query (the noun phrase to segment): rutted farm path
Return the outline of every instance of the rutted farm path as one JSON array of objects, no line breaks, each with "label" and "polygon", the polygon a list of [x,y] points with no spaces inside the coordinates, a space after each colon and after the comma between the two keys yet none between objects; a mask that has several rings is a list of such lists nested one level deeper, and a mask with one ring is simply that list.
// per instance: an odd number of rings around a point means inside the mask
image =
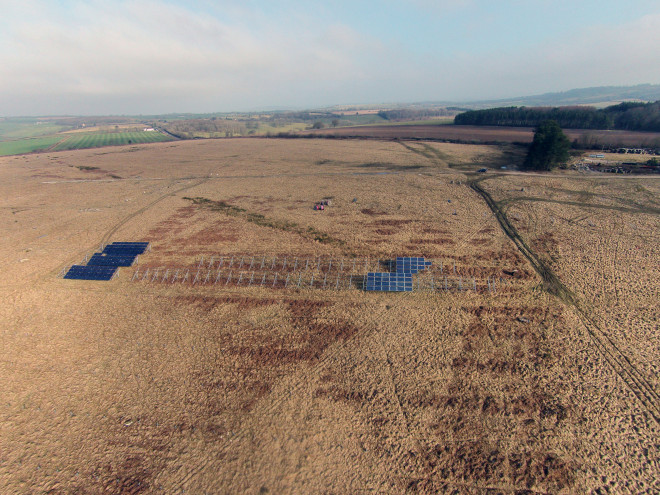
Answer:
[{"label": "rutted farm path", "polygon": [[589,312],[584,302],[565,286],[551,269],[525,242],[504,213],[490,195],[480,184],[481,180],[470,181],[470,187],[482,197],[496,217],[502,229],[513,242],[521,253],[526,257],[543,280],[545,289],[559,299],[565,304],[575,310],[596,348],[606,361],[632,391],[656,422],[660,424],[660,395],[653,385],[637,368],[630,359],[598,324],[589,316]]}]

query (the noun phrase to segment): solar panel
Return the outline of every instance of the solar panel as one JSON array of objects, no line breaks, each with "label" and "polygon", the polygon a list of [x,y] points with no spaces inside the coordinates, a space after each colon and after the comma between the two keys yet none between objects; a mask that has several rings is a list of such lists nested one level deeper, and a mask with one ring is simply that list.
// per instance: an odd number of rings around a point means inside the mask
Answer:
[{"label": "solar panel", "polygon": [[367,274],[365,286],[365,290],[370,291],[412,291],[412,274],[395,272],[391,273],[383,273],[371,272]]},{"label": "solar panel", "polygon": [[130,245],[141,246],[146,248],[149,244],[149,242],[143,241],[116,241],[110,244],[111,245]]},{"label": "solar panel", "polygon": [[117,266],[93,266],[73,265],[64,277],[66,279],[89,280],[107,281],[111,279],[117,269]]},{"label": "solar panel", "polygon": [[401,272],[415,274],[431,266],[431,262],[426,260],[422,257],[396,257],[396,271]]},{"label": "solar panel", "polygon": [[119,245],[114,245],[110,244],[104,248],[103,253],[114,255],[138,255],[143,254],[146,248],[141,246],[135,246],[125,245],[127,246]]},{"label": "solar panel", "polygon": [[112,255],[100,253],[95,253],[90,259],[87,264],[89,266],[114,266],[118,267],[123,266],[127,267],[132,265],[134,263],[136,255]]}]

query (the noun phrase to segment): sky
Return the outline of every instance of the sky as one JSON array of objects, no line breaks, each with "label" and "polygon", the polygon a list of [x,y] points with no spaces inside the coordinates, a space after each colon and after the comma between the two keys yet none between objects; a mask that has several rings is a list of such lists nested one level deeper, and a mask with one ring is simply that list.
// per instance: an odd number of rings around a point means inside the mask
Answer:
[{"label": "sky", "polygon": [[656,0],[350,0],[241,0],[111,0],[0,0],[0,116],[57,115],[122,115],[248,111],[264,109],[306,109],[337,105],[500,99],[595,86],[660,83],[660,3]]}]

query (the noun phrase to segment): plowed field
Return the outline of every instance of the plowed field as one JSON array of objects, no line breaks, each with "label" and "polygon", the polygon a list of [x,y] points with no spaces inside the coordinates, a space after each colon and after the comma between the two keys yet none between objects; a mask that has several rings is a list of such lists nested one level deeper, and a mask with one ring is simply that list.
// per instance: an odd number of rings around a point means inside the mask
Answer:
[{"label": "plowed field", "polygon": [[[390,139],[416,139],[443,140],[470,143],[527,143],[532,141],[534,129],[527,127],[506,127],[439,125],[383,125],[377,126],[344,127],[313,130],[306,131],[302,134],[314,134],[345,137],[352,137]],[[571,141],[575,140],[591,142],[597,142],[601,146],[660,147],[660,133],[610,130],[597,130],[565,129],[564,131]]]}]

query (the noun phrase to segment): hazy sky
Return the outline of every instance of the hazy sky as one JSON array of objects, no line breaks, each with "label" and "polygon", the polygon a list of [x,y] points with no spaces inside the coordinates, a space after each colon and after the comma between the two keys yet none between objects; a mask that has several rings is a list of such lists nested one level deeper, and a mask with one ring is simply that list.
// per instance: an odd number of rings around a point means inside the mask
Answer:
[{"label": "hazy sky", "polygon": [[135,114],[248,110],[267,108],[306,108],[340,104],[503,98],[591,86],[660,83],[660,0],[381,0],[184,1],[148,0],[0,0],[0,115],[91,114]]}]

